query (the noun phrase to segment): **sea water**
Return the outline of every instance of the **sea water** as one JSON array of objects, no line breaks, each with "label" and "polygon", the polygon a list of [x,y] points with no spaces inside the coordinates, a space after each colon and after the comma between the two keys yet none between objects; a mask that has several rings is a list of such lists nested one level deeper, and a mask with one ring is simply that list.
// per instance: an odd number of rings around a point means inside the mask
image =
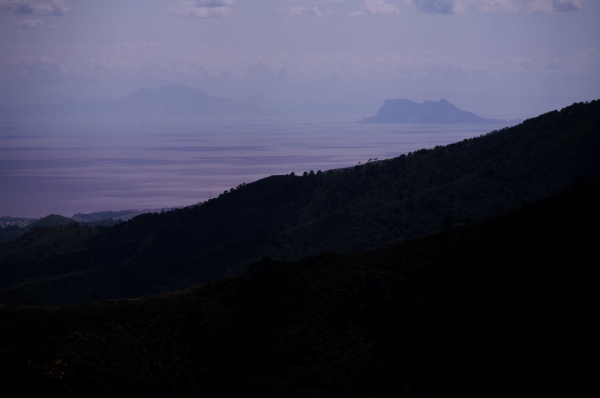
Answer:
[{"label": "sea water", "polygon": [[423,148],[430,148],[478,136],[506,126],[502,125],[381,125],[355,123],[356,118],[287,118],[167,121],[0,121],[0,216],[41,217],[50,214],[70,216],[78,212],[85,213],[110,210],[167,208],[191,205],[206,200],[242,183],[249,183],[271,175],[320,171],[353,166],[376,159],[387,159]]}]

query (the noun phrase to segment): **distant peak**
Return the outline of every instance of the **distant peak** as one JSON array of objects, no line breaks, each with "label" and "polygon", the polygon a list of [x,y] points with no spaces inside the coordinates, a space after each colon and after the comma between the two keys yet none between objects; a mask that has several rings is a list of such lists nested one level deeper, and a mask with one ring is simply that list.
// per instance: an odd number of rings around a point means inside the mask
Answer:
[{"label": "distant peak", "polygon": [[427,100],[426,100],[422,102],[421,103],[406,99],[385,99],[384,103],[408,103],[421,105],[424,104],[445,104],[454,105],[445,99],[440,99],[439,101]]},{"label": "distant peak", "polygon": [[391,100],[387,99],[384,103],[375,116],[365,118],[360,122],[365,123],[405,123],[409,124],[420,123],[489,123],[491,120],[484,119],[470,112],[464,111],[444,99],[437,101],[427,100],[421,103],[417,103],[406,99],[399,99]]},{"label": "distant peak", "polygon": [[174,84],[176,85],[164,85],[160,86],[155,90],[160,91],[168,91],[175,92],[173,91],[182,92],[194,92],[198,91],[190,87],[182,85],[178,85]]},{"label": "distant peak", "polygon": [[138,90],[132,94],[155,93],[201,93],[201,91],[192,88],[187,86],[181,85],[163,85],[156,88],[143,88]]}]

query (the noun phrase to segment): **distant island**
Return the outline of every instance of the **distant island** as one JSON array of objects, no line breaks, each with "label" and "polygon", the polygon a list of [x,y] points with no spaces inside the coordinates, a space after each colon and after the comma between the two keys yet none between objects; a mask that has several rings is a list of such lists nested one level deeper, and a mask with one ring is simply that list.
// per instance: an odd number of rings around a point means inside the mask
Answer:
[{"label": "distant island", "polygon": [[471,112],[461,110],[446,100],[442,99],[438,102],[426,101],[422,103],[418,103],[405,99],[386,99],[384,103],[375,116],[363,118],[359,123],[370,124],[436,124],[459,123],[496,123],[502,121],[493,119],[485,119]]},{"label": "distant island", "polygon": [[102,120],[127,119],[139,120],[143,124],[150,120],[248,117],[309,116],[320,116],[359,115],[363,112],[354,106],[334,102],[320,103],[296,103],[271,100],[257,96],[239,99],[216,97],[183,85],[165,85],[154,89],[141,89],[121,99],[84,101],[68,99],[64,102],[47,104],[35,103],[23,105],[0,105],[0,120],[34,119],[38,120],[59,119]]}]

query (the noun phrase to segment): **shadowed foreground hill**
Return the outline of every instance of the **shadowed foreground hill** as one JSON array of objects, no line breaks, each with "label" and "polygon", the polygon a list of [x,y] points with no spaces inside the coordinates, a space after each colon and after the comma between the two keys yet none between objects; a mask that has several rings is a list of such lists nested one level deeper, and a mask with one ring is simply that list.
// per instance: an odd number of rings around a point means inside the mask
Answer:
[{"label": "shadowed foreground hill", "polygon": [[383,396],[436,397],[450,394],[464,396],[581,396],[592,380],[591,353],[596,290],[592,279],[600,216],[600,184],[588,185],[580,181],[571,190],[512,212],[364,254],[348,255],[325,254],[286,264],[267,259],[253,265],[250,274],[201,285],[182,292],[130,300],[109,301],[67,308],[0,306],[0,396],[63,397],[143,397],[242,396],[281,397],[334,396],[371,397]]},{"label": "shadowed foreground hill", "polygon": [[520,125],[443,147],[418,151],[382,162],[336,171],[274,176],[238,187],[198,206],[141,216],[106,229],[72,226],[38,229],[0,247],[0,302],[30,304],[73,304],[113,298],[134,297],[185,288],[204,281],[244,271],[248,265],[267,256],[286,262],[325,252],[356,253],[383,247],[392,243],[434,232],[445,226],[457,225],[514,208],[560,191],[583,175],[592,180],[600,178],[600,101],[581,103],[528,120]]}]

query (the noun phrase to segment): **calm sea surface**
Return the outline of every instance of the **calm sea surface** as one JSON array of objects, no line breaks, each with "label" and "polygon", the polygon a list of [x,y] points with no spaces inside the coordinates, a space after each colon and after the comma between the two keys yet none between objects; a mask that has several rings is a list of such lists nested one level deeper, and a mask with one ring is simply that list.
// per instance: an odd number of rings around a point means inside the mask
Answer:
[{"label": "calm sea surface", "polygon": [[505,126],[499,125],[365,125],[353,123],[357,118],[315,119],[252,119],[221,121],[141,121],[81,122],[0,122],[0,216],[41,217],[52,213],[70,216],[78,212],[84,213],[107,210],[150,209],[190,205],[217,196],[225,190],[275,174],[299,173],[353,166],[372,158],[387,159],[422,148],[430,148],[477,136]]}]

